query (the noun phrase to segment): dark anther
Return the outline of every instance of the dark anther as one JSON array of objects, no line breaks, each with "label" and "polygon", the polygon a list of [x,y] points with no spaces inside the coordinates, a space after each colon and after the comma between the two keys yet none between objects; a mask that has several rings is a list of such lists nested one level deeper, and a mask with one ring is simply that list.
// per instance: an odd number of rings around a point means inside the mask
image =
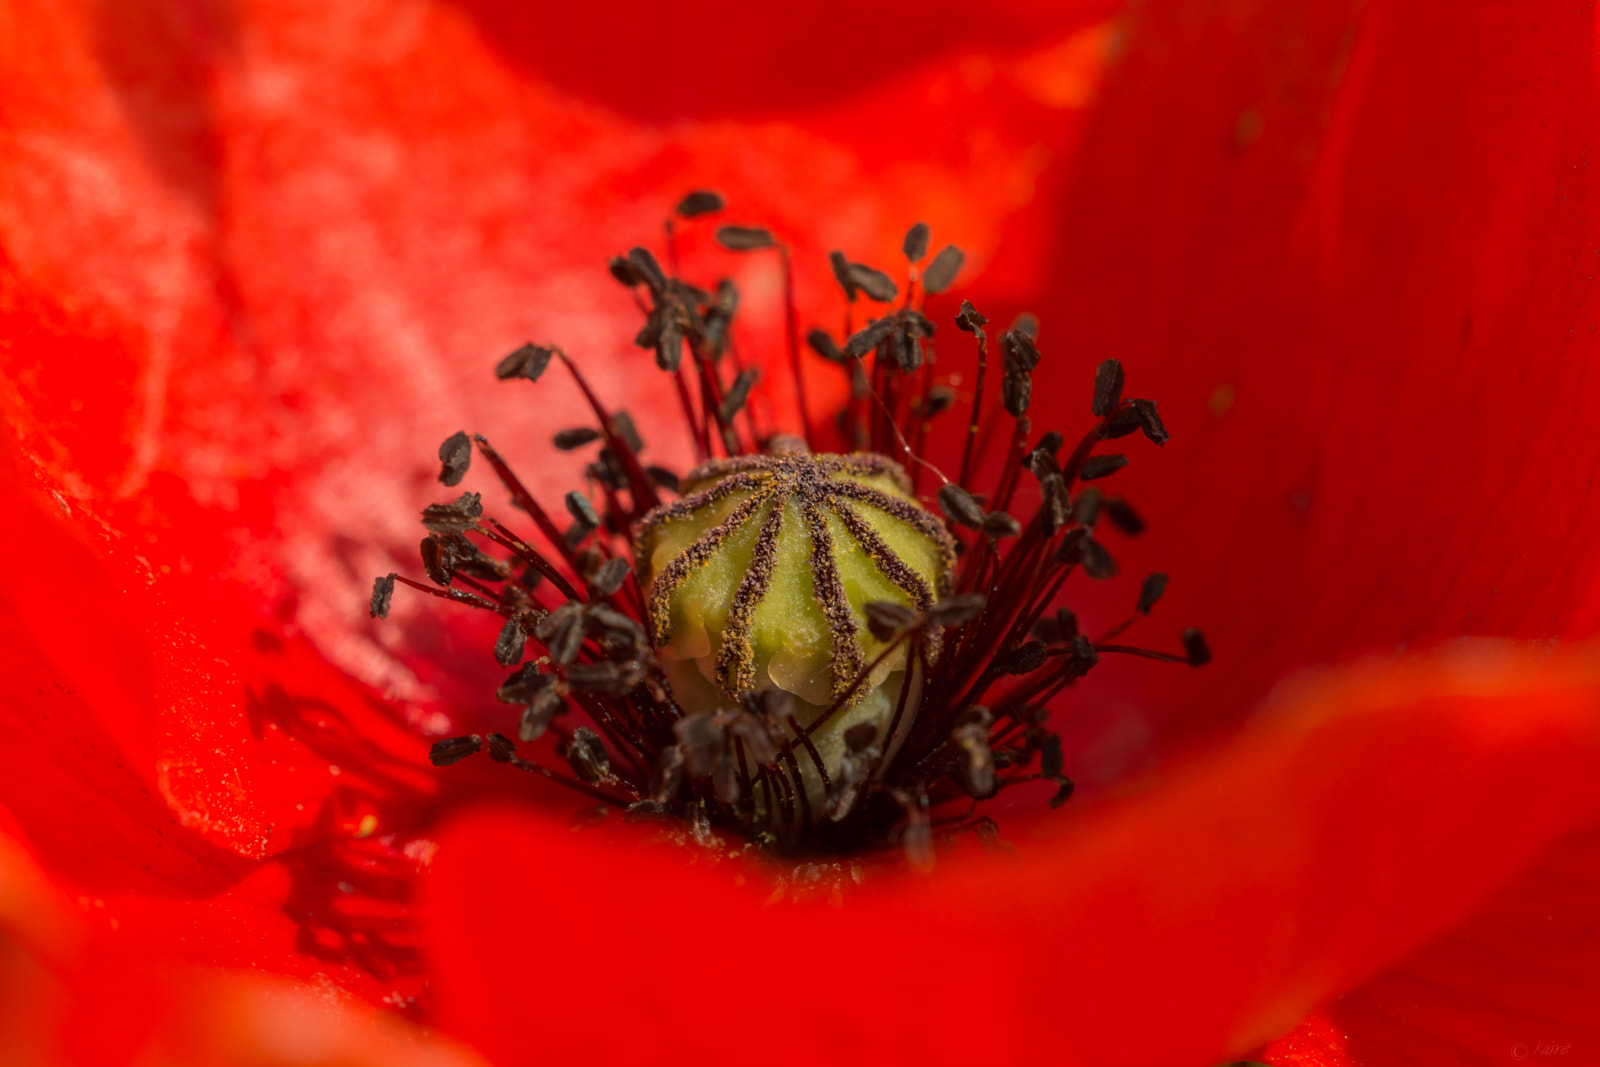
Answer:
[{"label": "dark anther", "polygon": [[1201,631],[1196,628],[1188,628],[1181,635],[1180,640],[1185,650],[1188,663],[1195,667],[1202,666],[1212,661],[1212,654]]},{"label": "dark anther", "polygon": [[1064,443],[1064,436],[1058,431],[1051,430],[1045,433],[1041,438],[1035,452],[1044,452],[1055,458]]},{"label": "dark anther", "polygon": [[894,317],[886,316],[871,322],[848,339],[845,348],[846,355],[853,357],[862,357],[875,348],[894,331],[895,323]]},{"label": "dark anther", "polygon": [[613,595],[621,588],[630,572],[630,566],[626,559],[621,557],[614,557],[607,560],[597,568],[591,580],[591,586],[598,596],[604,597]]},{"label": "dark anther", "polygon": [[1075,565],[1081,561],[1082,549],[1084,542],[1092,537],[1092,530],[1086,527],[1080,526],[1066,532],[1056,550],[1054,560],[1057,564],[1068,565]]},{"label": "dark anther", "polygon": [[964,254],[961,249],[952,244],[942,249],[934,258],[922,275],[922,281],[925,292],[930,295],[937,295],[946,291],[952,285],[964,262]]},{"label": "dark anther", "polygon": [[734,381],[728,388],[719,407],[719,414],[723,422],[731,422],[745,404],[758,373],[755,368],[747,368],[738,372]]},{"label": "dark anther", "polygon": [[620,697],[632,692],[643,679],[643,667],[636,662],[618,663],[611,661],[601,661],[594,663],[574,664],[566,668],[565,679],[570,689],[577,692],[597,693],[605,696]]},{"label": "dark anther", "polygon": [[495,659],[502,667],[511,667],[520,662],[523,655],[526,639],[526,635],[520,616],[513,616],[506,621],[496,641],[494,652]]},{"label": "dark anther", "polygon": [[620,283],[630,288],[634,288],[643,283],[642,278],[629,260],[623,257],[611,257],[608,263],[608,268],[612,276]]},{"label": "dark anther", "polygon": [[1072,507],[1072,519],[1081,526],[1093,527],[1097,522],[1103,508],[1104,500],[1103,494],[1096,488],[1090,487],[1081,492]]},{"label": "dark anther", "polygon": [[740,296],[732,282],[723,278],[718,284],[715,304],[708,308],[705,317],[704,344],[714,358],[720,357],[727,345],[729,328],[736,314]]},{"label": "dark anther", "polygon": [[1013,329],[1003,334],[1002,347],[1006,365],[1009,370],[1018,370],[1031,373],[1040,362],[1041,356],[1033,337],[1026,333]]},{"label": "dark anther", "polygon": [[532,381],[538,381],[548,366],[554,352],[552,348],[525,343],[499,361],[495,369],[496,377],[503,380],[519,377]]},{"label": "dark anther", "polygon": [[981,530],[986,536],[997,539],[1004,538],[1013,538],[1019,536],[1022,528],[1020,522],[1010,515],[996,510],[984,516],[981,526]]},{"label": "dark anther", "polygon": [[601,526],[601,518],[585,495],[577,491],[569,491],[565,496],[565,504],[568,511],[579,525],[592,530]]},{"label": "dark anther", "polygon": [[848,267],[848,274],[854,285],[875,301],[886,302],[893,301],[899,291],[893,280],[886,274],[864,264],[850,263]]},{"label": "dark anther", "polygon": [[1048,801],[1049,805],[1053,810],[1059,808],[1068,802],[1074,792],[1075,784],[1072,779],[1063,776],[1055,779],[1058,786],[1058,792]]},{"label": "dark anther", "polygon": [[1012,331],[1024,334],[1037,341],[1039,330],[1039,319],[1030,312],[1022,312],[1017,315],[1010,328]]},{"label": "dark anther", "polygon": [[1103,545],[1091,538],[1085,538],[1080,547],[1080,562],[1084,571],[1091,579],[1102,580],[1112,578],[1117,572],[1117,565]]},{"label": "dark anther", "polygon": [[1171,438],[1159,417],[1154,400],[1136,399],[1131,402],[1141,428],[1149,440],[1159,446],[1163,445]]},{"label": "dark anther", "polygon": [[556,448],[561,451],[571,451],[601,438],[602,434],[596,429],[589,427],[578,427],[558,431],[553,438],[553,442]]},{"label": "dark anther", "polygon": [[809,346],[819,355],[832,362],[843,364],[848,362],[849,358],[844,351],[837,346],[826,330],[818,328],[811,330],[806,339]]},{"label": "dark anther", "polygon": [[684,339],[682,326],[676,321],[666,321],[656,336],[654,345],[657,367],[668,372],[675,372],[681,363]]},{"label": "dark anther", "polygon": [[980,529],[984,519],[984,512],[969,492],[954,483],[948,483],[939,490],[937,497],[941,509],[952,521],[975,530]]},{"label": "dark anther", "polygon": [[1064,769],[1064,756],[1060,737],[1053,733],[1048,733],[1039,744],[1041,774],[1046,778],[1055,778],[1061,775]]},{"label": "dark anther", "polygon": [[892,601],[868,601],[863,606],[869,629],[878,640],[888,642],[911,625],[915,618],[915,614],[908,606]]},{"label": "dark anther", "polygon": [[955,728],[950,736],[965,757],[957,766],[966,790],[975,798],[984,798],[993,794],[998,784],[995,768],[995,760],[988,743],[988,726],[980,722],[970,722]]},{"label": "dark anther", "polygon": [[668,804],[677,793],[683,777],[685,760],[684,750],[681,745],[673,745],[664,749],[653,771],[649,788],[651,801],[663,805]]},{"label": "dark anther", "polygon": [[1009,372],[1002,377],[1002,398],[1007,412],[1016,419],[1026,414],[1029,406],[1031,394],[1031,378],[1025,372]]},{"label": "dark anther", "polygon": [[1136,607],[1137,611],[1148,616],[1153,608],[1164,592],[1168,582],[1168,577],[1165,573],[1155,572],[1147,577],[1143,583]]},{"label": "dark anther", "polygon": [[935,323],[921,312],[913,308],[902,309],[899,314],[906,332],[915,337],[922,338],[930,338],[936,335],[937,327]]},{"label": "dark anther", "polygon": [[1043,617],[1036,621],[1029,631],[1031,636],[1048,644],[1059,644],[1063,639],[1059,623],[1053,617]]},{"label": "dark anther", "polygon": [[585,612],[588,629],[610,647],[626,649],[641,653],[646,647],[645,633],[640,623],[629,616],[602,604],[589,605]]},{"label": "dark anther", "polygon": [[982,594],[972,593],[962,593],[947,597],[933,604],[926,612],[928,620],[933,625],[948,627],[959,626],[976,617],[983,609],[987,600]]},{"label": "dark anther", "polygon": [[1137,536],[1146,529],[1146,524],[1130,505],[1117,497],[1105,502],[1105,511],[1110,520],[1117,529],[1130,536]]},{"label": "dark anther", "polygon": [[778,760],[781,752],[764,717],[742,709],[733,715],[729,730],[732,737],[743,742],[746,753],[753,762],[762,766],[769,766]]},{"label": "dark anther", "polygon": [[877,734],[877,728],[873,723],[865,722],[854,725],[844,732],[843,738],[847,751],[853,753],[860,753],[875,743]]},{"label": "dark anther", "polygon": [[422,513],[422,522],[427,529],[435,533],[460,533],[473,528],[483,513],[480,493],[464,493],[451,504],[436,504],[427,506]]},{"label": "dark anther", "polygon": [[1141,429],[1140,422],[1134,408],[1130,404],[1118,408],[1106,423],[1101,432],[1102,439],[1117,439],[1133,433]]},{"label": "dark anther", "polygon": [[488,581],[506,581],[511,576],[511,568],[509,564],[490,556],[462,534],[445,533],[436,535],[439,544],[440,564],[449,571]]},{"label": "dark anther", "polygon": [[903,325],[895,331],[893,349],[896,365],[903,374],[911,374],[923,365],[923,350],[921,340]]},{"label": "dark anther", "polygon": [[471,441],[465,431],[459,431],[445,440],[439,447],[438,454],[442,465],[438,480],[447,487],[454,487],[463,480],[470,466],[472,455]]},{"label": "dark anther", "polygon": [[1043,665],[1046,659],[1046,647],[1041,641],[1031,640],[1019,646],[1006,656],[1002,666],[1003,672],[1013,675],[1022,675],[1037,669]]},{"label": "dark anther", "polygon": [[836,250],[829,253],[829,259],[832,270],[836,280],[843,289],[848,300],[853,303],[856,299],[858,287],[851,274],[849,261],[842,252]]},{"label": "dark anther", "polygon": [[676,747],[684,754],[687,771],[692,775],[699,777],[710,775],[716,767],[721,746],[723,730],[714,712],[698,712],[689,715],[675,723],[673,729],[679,743]]},{"label": "dark anther", "polygon": [[957,327],[965,332],[976,333],[988,322],[987,318],[977,311],[969,301],[963,300],[956,319]]},{"label": "dark anther", "polygon": [[486,747],[491,759],[499,763],[508,763],[515,759],[515,747],[511,740],[504,735],[496,732],[488,735]]},{"label": "dark anther", "polygon": [[642,282],[648,286],[654,294],[658,294],[665,290],[667,279],[655,257],[647,249],[637,247],[630,250],[627,257]]},{"label": "dark anther", "polygon": [[646,466],[645,472],[650,481],[658,486],[669,490],[675,493],[679,491],[680,483],[679,476],[671,470],[658,466]]},{"label": "dark anther", "polygon": [[1064,607],[1057,610],[1056,619],[1064,640],[1071,640],[1079,635],[1079,629],[1077,617],[1071,610]]},{"label": "dark anther", "polygon": [[482,747],[482,738],[476,734],[440,739],[432,744],[429,754],[430,762],[435,766],[442,767],[451,765],[469,756],[476,754]]},{"label": "dark anther", "polygon": [[539,621],[534,633],[547,647],[553,660],[564,666],[572,663],[581,647],[585,632],[585,625],[580,605],[569,602],[556,609]]},{"label": "dark anther", "polygon": [[775,725],[785,723],[793,710],[794,696],[789,691],[775,687],[764,690],[752,698],[746,693],[747,698],[751,699],[753,713],[761,714],[769,724]]},{"label": "dark anther", "polygon": [[1091,641],[1084,635],[1080,633],[1072,638],[1071,643],[1072,658],[1076,675],[1081,676],[1098,663],[1098,652]]},{"label": "dark anther", "polygon": [[609,757],[598,734],[586,727],[575,728],[571,739],[565,747],[564,757],[577,775],[589,784],[599,784],[608,781],[611,777]]},{"label": "dark anther", "polygon": [[829,795],[826,814],[834,822],[843,821],[855,807],[881,754],[876,744],[877,726],[869,722],[856,724],[845,731],[844,738],[846,750]]},{"label": "dark anther", "polygon": [[374,579],[369,605],[369,613],[372,618],[387,619],[394,590],[396,575],[391,573]]},{"label": "dark anther", "polygon": [[940,414],[949,409],[954,403],[956,394],[950,386],[936,385],[931,387],[923,400],[920,414],[926,418],[931,418]]},{"label": "dark anther", "polygon": [[627,473],[610,449],[603,447],[598,451],[595,462],[586,467],[586,474],[607,487],[614,489],[622,489],[628,487],[628,478]]},{"label": "dark anther", "polygon": [[560,692],[552,687],[538,693],[526,707],[519,723],[519,739],[525,742],[531,742],[544,734],[554,716],[563,707],[563,699]]},{"label": "dark anther", "polygon": [[904,256],[912,263],[918,262],[926,256],[929,244],[930,229],[927,223],[919,221],[909,229],[903,240],[902,249]]},{"label": "dark anther", "polygon": [[720,211],[724,205],[723,197],[712,191],[698,190],[690,193],[677,205],[676,212],[680,217],[691,218]]},{"label": "dark anther", "polygon": [[1104,417],[1113,413],[1119,407],[1125,376],[1122,364],[1117,359],[1106,359],[1098,367],[1095,380],[1091,413],[1097,417]]},{"label": "dark anther", "polygon": [[612,414],[611,419],[617,433],[633,452],[638,453],[644,449],[644,443],[630,415],[625,411],[619,411]]},{"label": "dark anther", "polygon": [[496,697],[500,702],[510,704],[528,704],[541,694],[554,688],[559,679],[553,674],[540,673],[536,662],[523,665],[513,672],[501,683],[496,692]]},{"label": "dark anther", "polygon": [[733,251],[747,251],[773,247],[776,243],[770,232],[762,228],[731,225],[726,225],[719,228],[716,233],[716,240],[726,248]]},{"label": "dark anther", "polygon": [[1085,481],[1096,480],[1110,475],[1126,466],[1128,462],[1127,457],[1121,454],[1091,456],[1084,464],[1079,477]]},{"label": "dark anther", "polygon": [[1022,465],[1041,480],[1052,476],[1059,477],[1062,473],[1054,452],[1048,450],[1041,445],[1025,455],[1022,460]]},{"label": "dark anther", "polygon": [[429,535],[420,542],[420,556],[424,569],[430,580],[441,586],[449,586],[452,578],[451,571],[444,566],[440,545],[436,537]]},{"label": "dark anther", "polygon": [[1058,474],[1049,474],[1041,479],[1041,489],[1043,504],[1042,512],[1046,526],[1046,532],[1053,535],[1065,526],[1072,516],[1072,506],[1062,477]]}]

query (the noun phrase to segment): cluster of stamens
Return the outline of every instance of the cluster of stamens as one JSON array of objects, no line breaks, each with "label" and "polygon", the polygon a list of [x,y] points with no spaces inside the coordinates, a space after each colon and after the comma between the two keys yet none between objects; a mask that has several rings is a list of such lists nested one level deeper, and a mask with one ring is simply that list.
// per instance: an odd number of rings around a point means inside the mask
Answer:
[{"label": "cluster of stamens", "polygon": [[[1160,445],[1168,438],[1152,401],[1123,398],[1123,367],[1110,359],[1097,368],[1090,408],[1096,421],[1070,451],[1061,433],[1031,434],[1031,375],[1041,360],[1034,323],[1023,319],[1003,334],[999,410],[986,403],[987,320],[964,301],[955,323],[977,343],[978,367],[958,475],[952,480],[920,457],[932,426],[959,398],[934,377],[933,325],[921,301],[952,286],[963,256],[951,245],[927,262],[928,228],[918,223],[904,241],[910,268],[904,301],[889,276],[836,253],[832,264],[847,301],[843,344],[814,329],[808,344],[847,373],[851,397],[836,426],[847,454],[812,453],[820,435],[807,413],[792,295],[787,339],[805,437],[783,436],[750,409],[755,370],[740,363],[731,328],[739,301],[729,281],[704,290],[678,278],[673,221],[666,228],[671,275],[643,248],[612,260],[612,275],[636,292],[647,323],[636,339],[672,380],[699,466],[683,477],[643,461],[644,442],[626,413],[609,411],[571,358],[557,346],[523,345],[497,365],[500,378],[536,381],[557,361],[575,378],[596,422],[557,433],[556,448],[599,446],[587,491],[567,493],[563,528],[484,438],[455,434],[440,447],[443,484],[463,481],[475,449],[538,531],[536,544],[487,514],[476,492],[424,511],[423,568],[432,585],[389,574],[374,584],[372,614],[386,617],[395,582],[502,616],[494,658],[509,671],[496,696],[522,709],[515,735],[524,746],[554,745],[567,770],[522,755],[504,732],[448,738],[433,746],[437,765],[481,752],[640,816],[678,821],[702,841],[716,824],[785,850],[833,849],[900,840],[916,866],[928,862],[934,829],[993,830],[977,805],[1010,785],[1045,779],[1056,784],[1055,807],[1073,790],[1046,708],[1108,652],[1200,666],[1210,655],[1198,630],[1184,631],[1180,655],[1112,643],[1155,605],[1168,579],[1149,575],[1128,620],[1091,640],[1057,599],[1072,572],[1106,580],[1117,568],[1098,533],[1105,524],[1135,536],[1144,526],[1132,507],[1093,484],[1126,465],[1125,456],[1096,453],[1100,443],[1138,432]],[[788,287],[789,252],[764,229],[722,226],[717,236],[732,252],[777,251]],[[720,198],[696,192],[679,205],[677,225],[721,209]],[[1027,516],[1014,515],[1023,476],[1037,480],[1039,505]],[[983,455],[1009,419],[1009,444],[998,466]],[[852,319],[862,298],[889,306],[858,326]],[[992,484],[979,487],[979,469],[998,468]]]}]

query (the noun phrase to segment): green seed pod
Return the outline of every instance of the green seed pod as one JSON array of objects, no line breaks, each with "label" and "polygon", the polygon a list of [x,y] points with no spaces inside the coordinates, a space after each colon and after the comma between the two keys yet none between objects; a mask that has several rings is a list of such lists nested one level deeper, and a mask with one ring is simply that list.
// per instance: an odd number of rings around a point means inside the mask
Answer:
[{"label": "green seed pod", "polygon": [[878,454],[818,455],[790,452],[713,461],[692,471],[682,482],[683,499],[646,515],[636,536],[637,572],[646,584],[651,635],[681,708],[691,713],[735,706],[741,694],[776,687],[793,694],[796,720],[806,727],[837,702],[844,708],[811,736],[830,772],[843,759],[843,731],[862,722],[875,722],[880,742],[907,676],[907,642],[902,642],[858,685],[857,679],[877,658],[887,644],[872,633],[864,604],[882,600],[922,611],[948,591],[954,558],[953,544],[942,523],[914,500],[903,468]]}]

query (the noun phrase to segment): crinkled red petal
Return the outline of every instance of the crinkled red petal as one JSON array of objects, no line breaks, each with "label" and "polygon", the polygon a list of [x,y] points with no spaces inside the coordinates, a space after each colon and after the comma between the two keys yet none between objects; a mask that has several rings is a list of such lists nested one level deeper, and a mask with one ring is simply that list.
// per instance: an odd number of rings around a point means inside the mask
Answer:
[{"label": "crinkled red petal", "polygon": [[1271,1046],[1258,1057],[1278,1067],[1441,1067],[1465,1063],[1600,1064],[1600,832],[1592,827],[1557,846],[1469,920],[1382,975],[1335,1002]]},{"label": "crinkled red petal", "polygon": [[924,880],[878,871],[838,906],[770,901],[771,882],[734,862],[709,867],[677,849],[628,848],[602,834],[569,831],[536,814],[495,808],[464,817],[443,834],[425,910],[442,1024],[506,1065],[558,1054],[615,1063],[702,1047],[757,1049],[771,1062],[1024,1062],[1163,1064],[1228,1060],[1451,926],[1557,837],[1595,816],[1600,784],[1582,769],[1600,753],[1599,676],[1590,657],[1540,658],[1484,642],[1449,659],[1312,676],[1284,694],[1237,743],[1161,782],[1159,789],[1079,813],[1017,841],[1014,854],[953,862]]}]

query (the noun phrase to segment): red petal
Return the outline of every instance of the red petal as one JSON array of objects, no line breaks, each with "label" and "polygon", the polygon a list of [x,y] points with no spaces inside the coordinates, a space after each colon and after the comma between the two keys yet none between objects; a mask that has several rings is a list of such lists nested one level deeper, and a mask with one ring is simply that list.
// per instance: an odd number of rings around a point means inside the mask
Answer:
[{"label": "red petal", "polygon": [[561,1054],[628,1061],[705,1044],[753,1049],[772,1061],[1016,1062],[1041,1055],[1060,1063],[1164,1064],[1226,1060],[1455,922],[1552,839],[1595,813],[1600,786],[1583,768],[1600,753],[1600,673],[1573,658],[1548,660],[1475,645],[1453,660],[1311,677],[1284,695],[1244,739],[1141,796],[1086,812],[1019,842],[1017,859],[953,862],[925,882],[878,872],[837,911],[822,905],[764,905],[763,877],[740,889],[740,869],[685,867],[693,854],[633,850],[557,827],[548,816],[493,809],[463,819],[443,835],[427,908],[442,1023],[504,1064]]},{"label": "red petal", "polygon": [[[1141,7],[1129,25],[1129,51],[1107,81],[1064,219],[1055,295],[1045,307],[1047,353],[1040,384],[1087,416],[1094,364],[1107,355],[1127,361],[1129,395],[1157,397],[1174,441],[1159,453],[1137,450],[1123,485],[1153,524],[1149,539],[1122,552],[1126,570],[1166,569],[1175,579],[1157,614],[1171,627],[1204,626],[1218,655],[1202,702],[1185,676],[1152,686],[1130,677],[1131,701],[1149,716],[1204,727],[1242,712],[1292,667],[1469,633],[1539,637],[1592,632],[1600,615],[1600,498],[1590,486],[1600,447],[1589,427],[1598,364],[1592,258],[1600,239],[1590,155],[1597,138],[1593,14],[1572,6],[1537,2],[1509,21],[1486,5],[1325,3],[1228,7],[1171,0]],[[1102,610],[1108,622],[1126,611],[1127,594]]]},{"label": "red petal", "polygon": [[1467,1062],[1600,1063],[1600,829],[1592,828],[1555,848],[1470,920],[1378,978],[1337,1001],[1291,1035],[1271,1044],[1261,1058],[1275,1065],[1441,1067]]}]

